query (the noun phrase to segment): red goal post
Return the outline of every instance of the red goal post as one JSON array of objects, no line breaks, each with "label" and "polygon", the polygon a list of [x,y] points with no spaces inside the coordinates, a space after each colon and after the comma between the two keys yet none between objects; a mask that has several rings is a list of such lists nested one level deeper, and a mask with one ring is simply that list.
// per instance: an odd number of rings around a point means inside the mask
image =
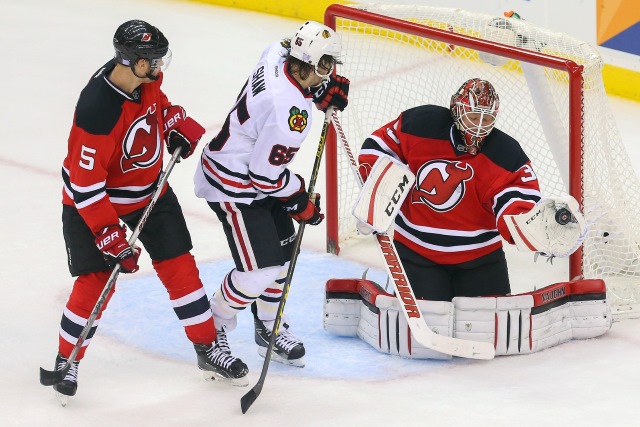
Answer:
[{"label": "red goal post", "polygon": [[[368,4],[351,6],[333,5],[325,11],[325,22],[343,37],[343,57],[339,72],[352,80],[349,106],[341,115],[343,128],[353,150],[357,151],[369,133],[396,117],[403,110],[417,105],[429,103],[448,106],[449,97],[467,78],[480,77],[492,81],[501,98],[501,111],[496,126],[518,139],[531,159],[544,195],[570,194],[578,200],[590,225],[590,232],[582,248],[569,259],[569,277],[604,278],[611,290],[617,285],[615,297],[622,312],[636,310],[640,278],[639,255],[640,227],[638,223],[640,185],[622,144],[609,108],[601,76],[602,61],[594,47],[568,36],[537,27],[523,20],[509,19],[452,9],[418,6]],[[330,134],[326,148],[327,220],[327,251],[338,254],[341,243],[357,235],[350,212],[358,192],[334,134]],[[632,211],[626,214],[619,212],[623,207]]]}]

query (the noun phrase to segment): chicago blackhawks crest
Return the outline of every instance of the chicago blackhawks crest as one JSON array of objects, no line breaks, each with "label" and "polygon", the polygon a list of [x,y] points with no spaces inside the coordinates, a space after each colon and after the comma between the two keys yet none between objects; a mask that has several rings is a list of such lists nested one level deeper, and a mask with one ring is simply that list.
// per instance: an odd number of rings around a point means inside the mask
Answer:
[{"label": "chicago blackhawks crest", "polygon": [[289,111],[290,115],[288,121],[289,127],[291,131],[296,131],[302,133],[307,126],[308,118],[308,114],[306,110],[301,110],[293,105]]}]

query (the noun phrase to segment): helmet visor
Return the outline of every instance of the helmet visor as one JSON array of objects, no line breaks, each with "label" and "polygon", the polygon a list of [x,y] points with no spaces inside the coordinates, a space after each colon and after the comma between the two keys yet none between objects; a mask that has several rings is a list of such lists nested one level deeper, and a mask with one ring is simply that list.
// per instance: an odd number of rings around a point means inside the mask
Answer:
[{"label": "helmet visor", "polygon": [[170,49],[167,49],[167,53],[163,57],[159,58],[150,59],[151,69],[152,72],[157,69],[162,72],[166,71],[170,64],[172,59],[172,53]]},{"label": "helmet visor", "polygon": [[337,62],[335,58],[329,55],[324,55],[318,63],[314,70],[317,76],[323,79],[327,79],[331,74]]}]

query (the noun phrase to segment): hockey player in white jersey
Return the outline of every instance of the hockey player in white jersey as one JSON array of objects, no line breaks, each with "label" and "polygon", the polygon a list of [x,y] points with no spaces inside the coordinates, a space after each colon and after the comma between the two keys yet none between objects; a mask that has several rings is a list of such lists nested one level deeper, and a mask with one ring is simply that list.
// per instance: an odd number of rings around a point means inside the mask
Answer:
[{"label": "hockey player in white jersey", "polygon": [[[341,51],[341,39],[332,29],[317,22],[307,21],[299,28],[292,38],[273,44],[265,50],[241,91],[222,128],[204,149],[194,180],[196,195],[206,200],[223,225],[235,266],[223,279],[220,287],[210,300],[219,337],[236,327],[236,314],[250,305],[254,316],[255,338],[260,355],[265,356],[292,252],[295,230],[292,218],[314,226],[320,224],[324,217],[320,210],[320,195],[310,198],[305,188],[304,179],[287,168],[306,137],[311,126],[313,105],[324,112],[331,106],[341,110],[347,107],[349,80],[333,72]],[[296,366],[304,366],[305,345],[290,331],[286,320],[282,323],[274,348],[273,360]]]}]

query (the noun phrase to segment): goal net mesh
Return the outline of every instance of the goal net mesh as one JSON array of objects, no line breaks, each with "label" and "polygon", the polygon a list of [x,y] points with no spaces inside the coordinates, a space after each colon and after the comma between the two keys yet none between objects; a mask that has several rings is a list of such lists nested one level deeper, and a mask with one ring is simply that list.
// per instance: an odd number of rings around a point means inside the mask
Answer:
[{"label": "goal net mesh", "polygon": [[[523,20],[472,13],[457,9],[416,6],[366,4],[342,9],[335,22],[335,29],[343,38],[343,53],[339,73],[351,79],[349,106],[340,116],[343,129],[355,155],[366,138],[372,131],[396,118],[403,110],[422,104],[435,104],[448,107],[451,95],[469,78],[480,77],[493,83],[501,99],[500,110],[496,126],[519,141],[531,160],[538,177],[543,195],[560,195],[571,193],[570,179],[578,180],[585,216],[590,228],[582,250],[581,268],[584,278],[604,278],[615,313],[621,316],[638,309],[640,274],[640,237],[639,182],[616,127],[602,81],[602,61],[595,47],[567,35],[541,28]],[[582,95],[577,116],[570,114],[569,72],[545,65],[543,58],[534,63],[488,52],[482,45],[462,46],[441,36],[446,33],[419,35],[419,28],[436,28],[449,34],[469,36],[464,40],[487,40],[520,49],[569,60],[582,67]],[[345,155],[338,149],[337,161],[327,165],[327,174],[336,174],[337,188],[327,188],[328,197],[334,199],[338,207],[337,229],[327,231],[336,234],[339,243],[358,236],[351,211],[359,189]],[[406,30],[396,25],[371,24],[362,12],[395,18],[409,24]],[[570,133],[582,141],[574,151],[570,150]],[[358,17],[343,13],[343,9],[354,10]]]}]

